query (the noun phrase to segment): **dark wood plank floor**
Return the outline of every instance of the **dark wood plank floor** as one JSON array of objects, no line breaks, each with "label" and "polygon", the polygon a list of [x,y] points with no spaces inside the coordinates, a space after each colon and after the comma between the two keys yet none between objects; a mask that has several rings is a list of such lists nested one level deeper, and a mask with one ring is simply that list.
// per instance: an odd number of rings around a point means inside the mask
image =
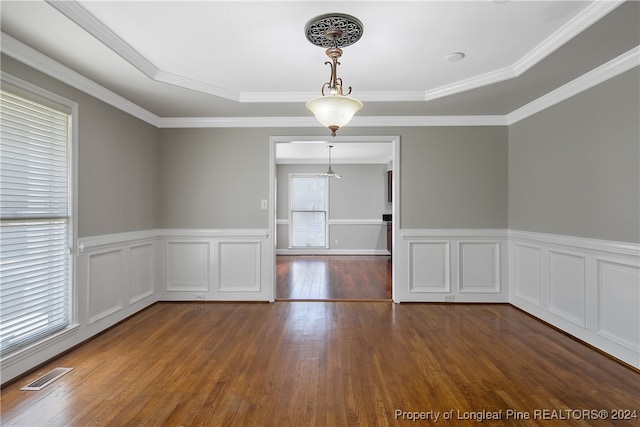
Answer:
[{"label": "dark wood plank floor", "polygon": [[319,256],[298,256],[278,255],[276,265],[277,275],[276,298],[282,300],[391,300],[391,256],[351,256],[341,255]]},{"label": "dark wood plank floor", "polygon": [[[480,425],[553,426],[638,426],[638,420],[586,420],[582,410],[630,410],[616,414],[637,414],[640,404],[640,375],[508,305],[452,304],[395,304],[387,302],[278,302],[271,304],[211,303],[158,303],[1,391],[2,426],[300,426],[477,425],[476,419],[488,410],[502,416],[498,422],[484,421]],[[19,387],[55,367],[74,367],[74,370],[40,392],[19,391]],[[405,412],[440,417],[438,422],[409,420]],[[531,419],[514,420],[515,411]],[[565,418],[560,421],[541,419],[555,415]],[[444,413],[452,419],[443,422]]]}]

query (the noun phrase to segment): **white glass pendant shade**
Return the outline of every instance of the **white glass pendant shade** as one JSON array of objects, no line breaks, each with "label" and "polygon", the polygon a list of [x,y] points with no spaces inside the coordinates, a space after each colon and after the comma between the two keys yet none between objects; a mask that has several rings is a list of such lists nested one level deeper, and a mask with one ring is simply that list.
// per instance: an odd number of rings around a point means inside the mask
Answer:
[{"label": "white glass pendant shade", "polygon": [[313,98],[306,103],[306,108],[313,113],[318,121],[323,125],[332,130],[332,135],[335,136],[335,131],[339,128],[349,123],[355,114],[363,108],[363,103],[359,100],[351,97],[340,95],[330,95]]}]

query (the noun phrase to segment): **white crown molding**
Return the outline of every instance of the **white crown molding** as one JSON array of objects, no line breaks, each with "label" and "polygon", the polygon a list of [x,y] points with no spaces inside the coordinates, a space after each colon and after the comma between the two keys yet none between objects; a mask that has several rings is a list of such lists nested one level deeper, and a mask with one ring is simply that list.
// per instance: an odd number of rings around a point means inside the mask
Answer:
[{"label": "white crown molding", "polygon": [[[319,94],[305,92],[243,92],[221,87],[169,72],[158,68],[84,8],[76,1],[46,0],[52,7],[82,28],[152,80],[220,97],[241,103],[292,102],[303,102]],[[371,91],[358,93],[358,99],[370,102],[384,102],[427,101],[474,89],[517,77],[523,73],[578,34],[624,2],[623,0],[600,0],[592,3],[562,27],[521,58],[513,65],[439,87],[422,91]]]},{"label": "white crown molding", "polygon": [[493,71],[449,84],[425,91],[423,97],[424,101],[428,101],[459,93],[478,88],[510,79],[514,78],[518,76],[515,72],[512,67],[507,67]]},{"label": "white crown molding", "polygon": [[175,74],[160,70],[158,72],[153,80],[159,82],[173,85],[179,87],[192,90],[203,93],[224,98],[229,100],[238,102],[240,99],[240,93],[232,90],[223,88]]},{"label": "white crown molding", "polygon": [[97,98],[108,104],[144,121],[157,127],[159,121],[159,117],[87,78],[30,47],[2,32],[0,35],[0,51],[5,54],[37,70],[73,87]]},{"label": "white crown molding", "polygon": [[159,119],[158,128],[233,128],[256,127],[315,127],[320,126],[314,117],[168,117]]},{"label": "white crown molding", "polygon": [[517,77],[532,67],[550,54],[569,41],[603,17],[622,4],[625,0],[598,0],[590,4],[582,11],[557,31],[539,44],[532,50],[515,63],[512,68]]},{"label": "white crown molding", "polygon": [[150,78],[154,79],[159,70],[148,60],[96,18],[77,2],[73,1],[45,0],[47,3],[90,34]]},{"label": "white crown molding", "polygon": [[[314,117],[159,117],[28,46],[4,33],[0,33],[0,51],[5,54],[29,66],[148,123],[159,128],[206,128],[261,127],[315,127],[319,126]],[[480,116],[356,116],[349,126],[371,127],[458,126],[508,126],[567,99],[579,93],[616,76],[640,64],[640,47],[636,47],[578,78],[506,115]]]},{"label": "white crown molding", "polygon": [[506,115],[507,126],[513,124],[532,115],[548,108],[593,87],[629,70],[640,65],[640,45],[583,75],[550,92],[514,111]]},{"label": "white crown molding", "polygon": [[[201,128],[266,127],[316,127],[320,126],[314,117],[172,117],[170,118],[159,118],[157,127],[162,128]],[[415,127],[454,126],[507,126],[506,116],[495,116],[357,116],[350,122],[349,127]]]},{"label": "white crown molding", "polygon": [[152,80],[221,97],[239,102],[240,96],[239,92],[209,84],[162,70],[157,67],[104,24],[77,2],[73,1],[46,0],[49,5],[82,28],[145,75]]},{"label": "white crown molding", "polygon": [[423,100],[428,101],[485,86],[518,77],[601,18],[624,2],[619,0],[597,1],[591,4],[566,24],[527,53],[514,64],[500,69],[491,71],[483,74],[425,91]]},{"label": "white crown molding", "polygon": [[400,126],[413,127],[454,126],[503,126],[507,125],[505,116],[501,115],[492,115],[458,116],[451,115],[449,116],[355,116],[348,126],[353,127],[357,126],[368,127],[374,127],[379,126],[383,127]]}]

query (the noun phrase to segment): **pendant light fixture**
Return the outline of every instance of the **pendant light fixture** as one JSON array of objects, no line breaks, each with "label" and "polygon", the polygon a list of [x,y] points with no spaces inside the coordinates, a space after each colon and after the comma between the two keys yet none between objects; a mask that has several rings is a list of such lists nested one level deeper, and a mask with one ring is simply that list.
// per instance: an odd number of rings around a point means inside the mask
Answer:
[{"label": "pendant light fixture", "polygon": [[331,136],[335,136],[338,129],[348,123],[358,111],[364,106],[360,100],[350,97],[351,87],[344,94],[341,78],[337,77],[337,66],[340,65],[339,59],[343,52],[341,48],[353,44],[361,38],[363,31],[363,25],[358,19],[350,15],[333,13],[315,17],[306,24],[305,31],[307,39],[315,45],[326,48],[326,54],[332,61],[324,61],[331,66],[330,80],[321,87],[321,96],[309,100],[306,104],[306,108],[314,114],[317,120],[331,131]]},{"label": "pendant light fixture", "polygon": [[341,175],[337,174],[332,170],[331,161],[331,149],[334,147],[331,145],[328,146],[329,154],[329,164],[328,169],[326,173],[319,175],[321,176],[331,178],[341,178]]}]

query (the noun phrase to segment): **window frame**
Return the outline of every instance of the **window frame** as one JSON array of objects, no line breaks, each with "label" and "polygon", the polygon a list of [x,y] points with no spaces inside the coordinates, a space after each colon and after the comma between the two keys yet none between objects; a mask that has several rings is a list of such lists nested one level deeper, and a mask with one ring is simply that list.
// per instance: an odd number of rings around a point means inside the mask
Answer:
[{"label": "window frame", "polygon": [[[317,173],[290,173],[288,181],[289,198],[288,215],[288,249],[328,249],[330,240],[329,231],[329,199],[330,193],[328,177],[322,177]],[[293,246],[294,237],[293,234],[294,223],[293,218],[293,212],[325,212],[324,237],[325,235],[324,245],[320,246]],[[294,178],[300,178],[313,177],[325,180],[325,200],[324,209],[320,210],[306,211],[293,210],[293,187],[292,182]]]},{"label": "window frame", "polygon": [[2,89],[45,106],[65,110],[69,115],[67,146],[68,206],[68,233],[67,240],[68,250],[67,259],[69,272],[68,283],[69,299],[68,304],[69,324],[64,328],[46,335],[35,341],[2,356],[1,360],[2,364],[10,364],[18,361],[48,346],[55,345],[59,340],[76,331],[79,326],[78,313],[78,298],[76,262],[76,244],[78,232],[77,222],[78,212],[78,164],[77,160],[79,128],[79,108],[78,103],[38,86],[0,70],[0,82]]}]

